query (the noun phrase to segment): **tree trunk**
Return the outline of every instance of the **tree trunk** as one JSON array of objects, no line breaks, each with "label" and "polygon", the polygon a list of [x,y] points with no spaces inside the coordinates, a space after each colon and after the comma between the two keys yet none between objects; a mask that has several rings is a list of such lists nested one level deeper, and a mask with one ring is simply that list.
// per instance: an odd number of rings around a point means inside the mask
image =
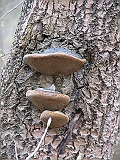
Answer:
[{"label": "tree trunk", "polygon": [[[15,37],[11,51],[11,54],[2,72],[1,111],[1,159],[4,160],[8,159],[12,160],[16,159],[15,146],[16,145],[19,160],[24,160],[32,152],[33,152],[44,132],[44,128],[40,120],[40,112],[26,97],[27,90],[42,87],[46,88],[54,84],[57,91],[70,96],[71,102],[62,112],[69,116],[70,120],[66,127],[55,129],[49,129],[49,130],[42,145],[37,153],[33,158],[41,160],[57,159],[76,160],[81,152],[84,160],[111,160],[117,140],[118,135],[119,111],[119,107],[120,101],[118,101],[119,95],[119,70],[118,66],[119,58],[119,45],[118,40],[119,36],[118,13],[119,13],[117,0],[100,0],[102,1],[76,0],[26,0],[24,3],[18,25],[16,30]],[[46,49],[52,47],[60,47],[72,50],[82,55],[87,61],[87,62],[82,69],[68,76],[57,74],[53,76],[44,76],[43,74],[33,71],[23,60],[23,56],[30,53],[40,53]]]}]

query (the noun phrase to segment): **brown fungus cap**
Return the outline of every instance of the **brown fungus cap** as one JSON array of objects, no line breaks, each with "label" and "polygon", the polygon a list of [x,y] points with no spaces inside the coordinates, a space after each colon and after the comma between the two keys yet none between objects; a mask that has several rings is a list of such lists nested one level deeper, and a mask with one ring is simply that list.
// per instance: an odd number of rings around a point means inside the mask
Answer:
[{"label": "brown fungus cap", "polygon": [[44,124],[45,127],[47,124],[48,119],[51,117],[52,121],[51,120],[50,128],[58,128],[63,126],[67,124],[69,120],[68,116],[67,116],[61,112],[57,111],[51,111],[48,110],[44,111],[41,115],[40,119]]},{"label": "brown fungus cap", "polygon": [[28,90],[26,94],[27,98],[37,107],[39,108],[41,112],[45,110],[50,110],[52,111],[61,110],[69,104],[70,100],[69,96],[62,94],[59,92],[57,92],[53,90],[49,90],[41,88],[40,88],[36,90]]},{"label": "brown fungus cap", "polygon": [[52,48],[45,50],[43,53],[39,54],[29,54],[24,56],[24,60],[27,64],[28,65],[34,70],[39,72],[45,75],[53,75],[57,73],[63,74],[64,75],[68,75],[81,69],[84,64],[86,63],[86,59],[82,59],[80,55],[67,49],[59,48]]}]

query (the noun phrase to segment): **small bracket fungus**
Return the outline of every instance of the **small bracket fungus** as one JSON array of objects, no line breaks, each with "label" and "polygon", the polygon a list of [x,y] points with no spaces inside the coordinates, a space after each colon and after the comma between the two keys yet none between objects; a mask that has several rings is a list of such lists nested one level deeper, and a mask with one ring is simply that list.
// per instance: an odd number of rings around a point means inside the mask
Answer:
[{"label": "small bracket fungus", "polygon": [[49,89],[37,88],[39,89],[33,90],[28,90],[26,94],[27,98],[36,106],[40,109],[41,112],[45,110],[50,110],[52,111],[61,110],[69,104],[70,100],[69,96],[62,94],[59,92]]},{"label": "small bracket fungus", "polygon": [[28,65],[34,70],[39,72],[45,75],[53,75],[57,73],[63,74],[64,75],[68,75],[76,71],[80,70],[85,63],[86,63],[86,59],[82,59],[80,55],[74,52],[67,49],[59,48],[51,48],[46,50],[40,54],[29,54],[24,56],[24,60],[27,64]]},{"label": "small bracket fungus", "polygon": [[51,117],[52,121],[51,120],[50,128],[58,128],[63,126],[67,124],[69,120],[68,116],[67,116],[64,114],[58,111],[51,111],[47,110],[43,112],[42,113],[40,119],[44,124],[45,127],[47,124],[48,119]]}]

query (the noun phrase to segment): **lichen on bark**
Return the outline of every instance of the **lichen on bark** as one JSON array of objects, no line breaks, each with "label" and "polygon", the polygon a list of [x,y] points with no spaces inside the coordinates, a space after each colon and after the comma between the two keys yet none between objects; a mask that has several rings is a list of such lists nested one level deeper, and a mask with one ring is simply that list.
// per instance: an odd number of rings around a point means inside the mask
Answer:
[{"label": "lichen on bark", "polygon": [[[44,142],[44,143],[34,158],[42,160],[43,159],[70,159],[77,159],[78,154],[82,152],[84,160],[103,160],[111,160],[118,135],[119,111],[119,57],[119,18],[118,20],[119,12],[118,7],[119,1],[111,0],[94,1],[82,0],[59,0],[37,0],[31,1],[26,0],[24,3],[16,31],[14,41],[12,47],[10,56],[5,67],[3,68],[1,84],[2,89],[1,92],[2,97],[1,104],[1,160],[11,159],[11,160],[15,159],[15,145],[16,143],[19,159],[24,160],[36,147],[44,131],[44,129],[40,120],[40,111],[27,100],[26,95],[27,90],[31,89],[35,89],[39,87],[48,87],[53,84],[55,85],[56,89],[62,93],[69,95],[71,99],[70,103],[62,112],[69,116],[70,120],[67,126],[56,130],[49,130]],[[33,54],[37,52],[41,52],[50,47],[60,47],[69,49],[76,52],[86,59],[87,63],[80,71],[76,72],[69,76],[57,75],[47,77],[39,73],[32,70],[24,63],[23,58],[28,53]]]}]

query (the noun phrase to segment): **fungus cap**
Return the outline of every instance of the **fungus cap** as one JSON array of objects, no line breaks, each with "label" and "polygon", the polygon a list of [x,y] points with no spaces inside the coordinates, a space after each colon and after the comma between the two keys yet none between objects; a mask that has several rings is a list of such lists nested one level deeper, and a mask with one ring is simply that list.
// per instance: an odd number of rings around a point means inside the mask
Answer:
[{"label": "fungus cap", "polygon": [[61,112],[57,111],[53,111],[45,110],[46,111],[42,112],[40,119],[44,124],[45,127],[47,124],[48,119],[51,117],[52,121],[51,120],[50,128],[58,128],[63,126],[67,124],[69,120],[69,117]]},{"label": "fungus cap", "polygon": [[86,59],[82,59],[80,55],[67,49],[59,48],[51,48],[46,50],[40,54],[29,54],[24,56],[24,60],[26,63],[28,65],[34,70],[39,72],[45,75],[53,75],[57,73],[63,74],[64,75],[68,75],[81,69],[84,64],[86,63]]},{"label": "fungus cap", "polygon": [[26,94],[27,98],[36,106],[40,109],[41,112],[45,110],[50,110],[52,111],[61,110],[69,104],[70,100],[69,96],[62,94],[59,92],[53,91],[55,90],[51,90],[40,88],[36,90],[28,90]]}]

